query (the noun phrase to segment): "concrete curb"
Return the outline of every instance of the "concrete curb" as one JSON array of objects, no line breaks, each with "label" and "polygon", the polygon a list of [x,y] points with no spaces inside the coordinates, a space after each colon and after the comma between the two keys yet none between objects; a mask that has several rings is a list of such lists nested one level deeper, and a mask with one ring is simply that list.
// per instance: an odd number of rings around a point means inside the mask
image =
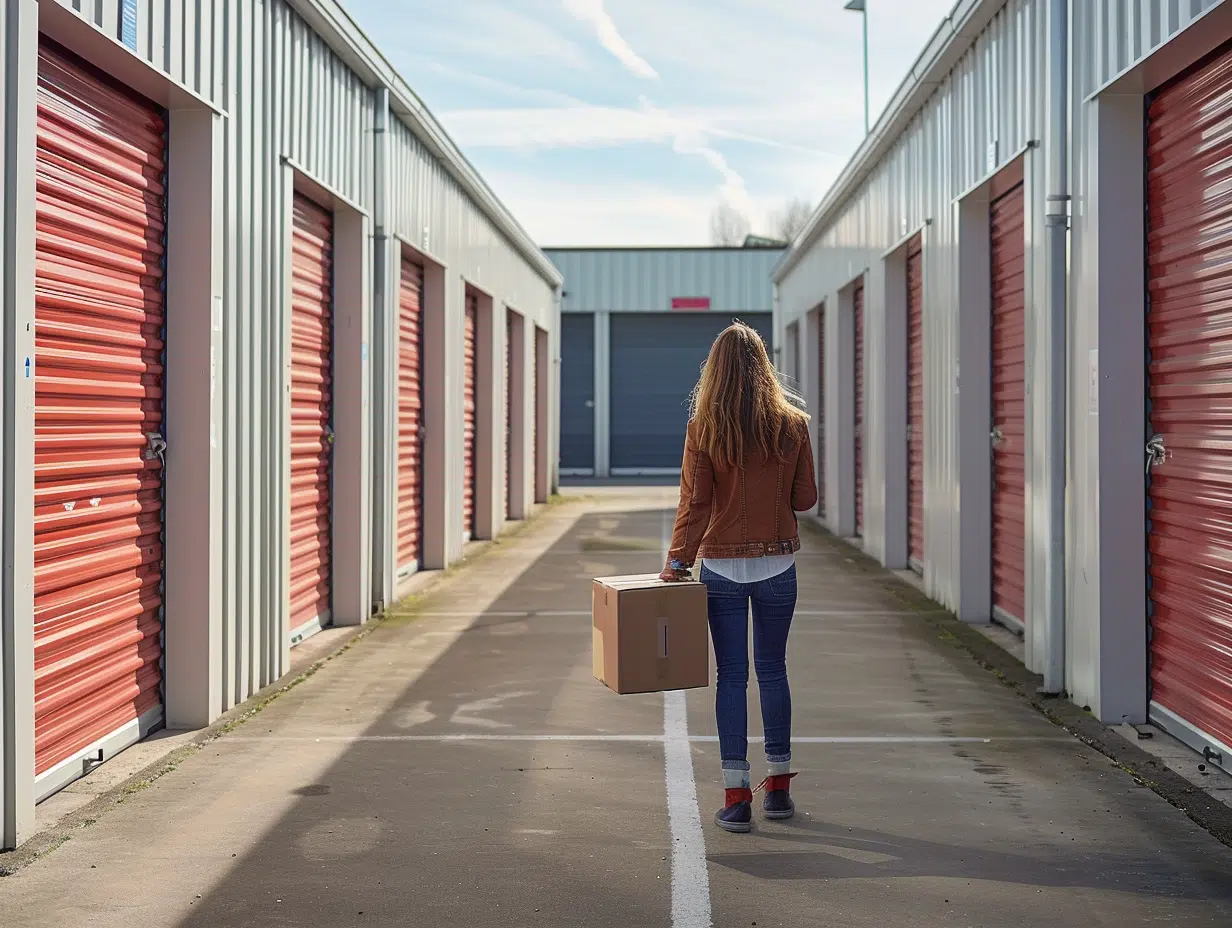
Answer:
[{"label": "concrete curb", "polygon": [[455,564],[444,570],[425,572],[406,597],[331,644],[329,649],[306,667],[294,669],[220,717],[210,726],[195,733],[189,743],[176,746],[156,757],[132,775],[79,808],[66,814],[52,825],[33,835],[14,850],[0,853],[0,878],[12,875],[64,844],[78,831],[96,824],[101,817],[179,766],[202,749],[247,722],[272,702],[310,678],[329,662],[349,650],[390,619],[405,621],[413,617],[427,597],[447,586],[462,567],[475,564],[503,544],[514,540],[548,513],[586,501],[589,497],[579,495],[558,498],[537,508],[530,518],[513,524],[497,539],[473,542]]},{"label": "concrete curb", "polygon": [[881,579],[884,589],[899,598],[908,609],[920,611],[919,620],[934,631],[941,641],[965,653],[1006,686],[1012,689],[1044,717],[1109,759],[1140,786],[1148,787],[1226,846],[1232,848],[1232,808],[1206,794],[1157,758],[1132,743],[1067,698],[1041,696],[1038,691],[1044,680],[1027,669],[1024,664],[978,630],[946,611],[912,585],[899,578],[846,541],[835,536],[813,522],[801,521],[801,529],[813,540],[846,557],[863,573]]}]

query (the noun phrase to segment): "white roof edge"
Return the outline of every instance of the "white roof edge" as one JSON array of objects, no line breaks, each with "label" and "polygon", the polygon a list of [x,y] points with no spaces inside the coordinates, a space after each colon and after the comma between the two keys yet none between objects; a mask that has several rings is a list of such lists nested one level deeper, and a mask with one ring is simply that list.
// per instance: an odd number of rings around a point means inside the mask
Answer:
[{"label": "white roof edge", "polygon": [[562,275],[494,193],[424,104],[396,70],[337,0],[287,0],[289,6],[307,22],[334,51],[368,84],[388,88],[392,111],[402,119],[416,136],[442,163],[478,207],[509,240],[541,277],[556,289],[564,283]]},{"label": "white roof edge", "polygon": [[841,208],[899,138],[906,127],[930,99],[934,91],[1009,0],[958,0],[949,14],[943,19],[890,99],[879,119],[815,210],[806,225],[771,271],[773,283],[779,284],[803,257],[824,230],[835,213]]}]

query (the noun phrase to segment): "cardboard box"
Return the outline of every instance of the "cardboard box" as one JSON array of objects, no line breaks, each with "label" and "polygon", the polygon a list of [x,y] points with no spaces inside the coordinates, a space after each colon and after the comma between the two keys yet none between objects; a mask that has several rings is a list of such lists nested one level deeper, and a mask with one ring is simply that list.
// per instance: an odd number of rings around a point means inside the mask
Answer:
[{"label": "cardboard box", "polygon": [[663,582],[655,574],[594,579],[593,584],[592,616],[593,628],[593,670],[595,678],[619,694],[647,693],[707,687],[711,680],[706,588],[700,582]]}]

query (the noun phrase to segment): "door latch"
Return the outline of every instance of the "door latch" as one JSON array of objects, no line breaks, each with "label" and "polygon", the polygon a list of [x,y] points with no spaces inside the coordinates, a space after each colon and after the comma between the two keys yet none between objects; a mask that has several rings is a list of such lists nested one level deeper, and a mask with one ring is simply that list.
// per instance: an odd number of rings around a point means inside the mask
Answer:
[{"label": "door latch", "polygon": [[165,453],[167,449],[167,444],[160,432],[150,432],[146,434],[147,446],[143,456],[145,460],[150,460],[159,459],[161,464],[165,467]]},{"label": "door latch", "polygon": [[1169,455],[1165,445],[1163,435],[1156,434],[1146,443],[1146,471],[1148,475],[1151,469],[1164,463]]}]

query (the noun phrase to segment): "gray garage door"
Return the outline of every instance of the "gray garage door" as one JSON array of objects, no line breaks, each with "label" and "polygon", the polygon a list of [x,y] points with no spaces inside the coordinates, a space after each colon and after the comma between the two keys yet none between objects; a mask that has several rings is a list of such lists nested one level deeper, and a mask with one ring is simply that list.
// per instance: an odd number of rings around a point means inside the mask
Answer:
[{"label": "gray garage door", "polygon": [[[615,472],[678,470],[681,464],[684,438],[688,417],[688,400],[715,336],[733,321],[731,315],[716,313],[632,313],[611,315],[611,466]],[[739,317],[761,334],[770,351],[771,315],[754,313]]]},{"label": "gray garage door", "polygon": [[595,367],[594,336],[594,316],[590,314],[564,313],[561,317],[561,385],[560,408],[561,427],[560,448],[560,467],[566,471],[582,471],[593,472],[595,440],[594,397]]}]

